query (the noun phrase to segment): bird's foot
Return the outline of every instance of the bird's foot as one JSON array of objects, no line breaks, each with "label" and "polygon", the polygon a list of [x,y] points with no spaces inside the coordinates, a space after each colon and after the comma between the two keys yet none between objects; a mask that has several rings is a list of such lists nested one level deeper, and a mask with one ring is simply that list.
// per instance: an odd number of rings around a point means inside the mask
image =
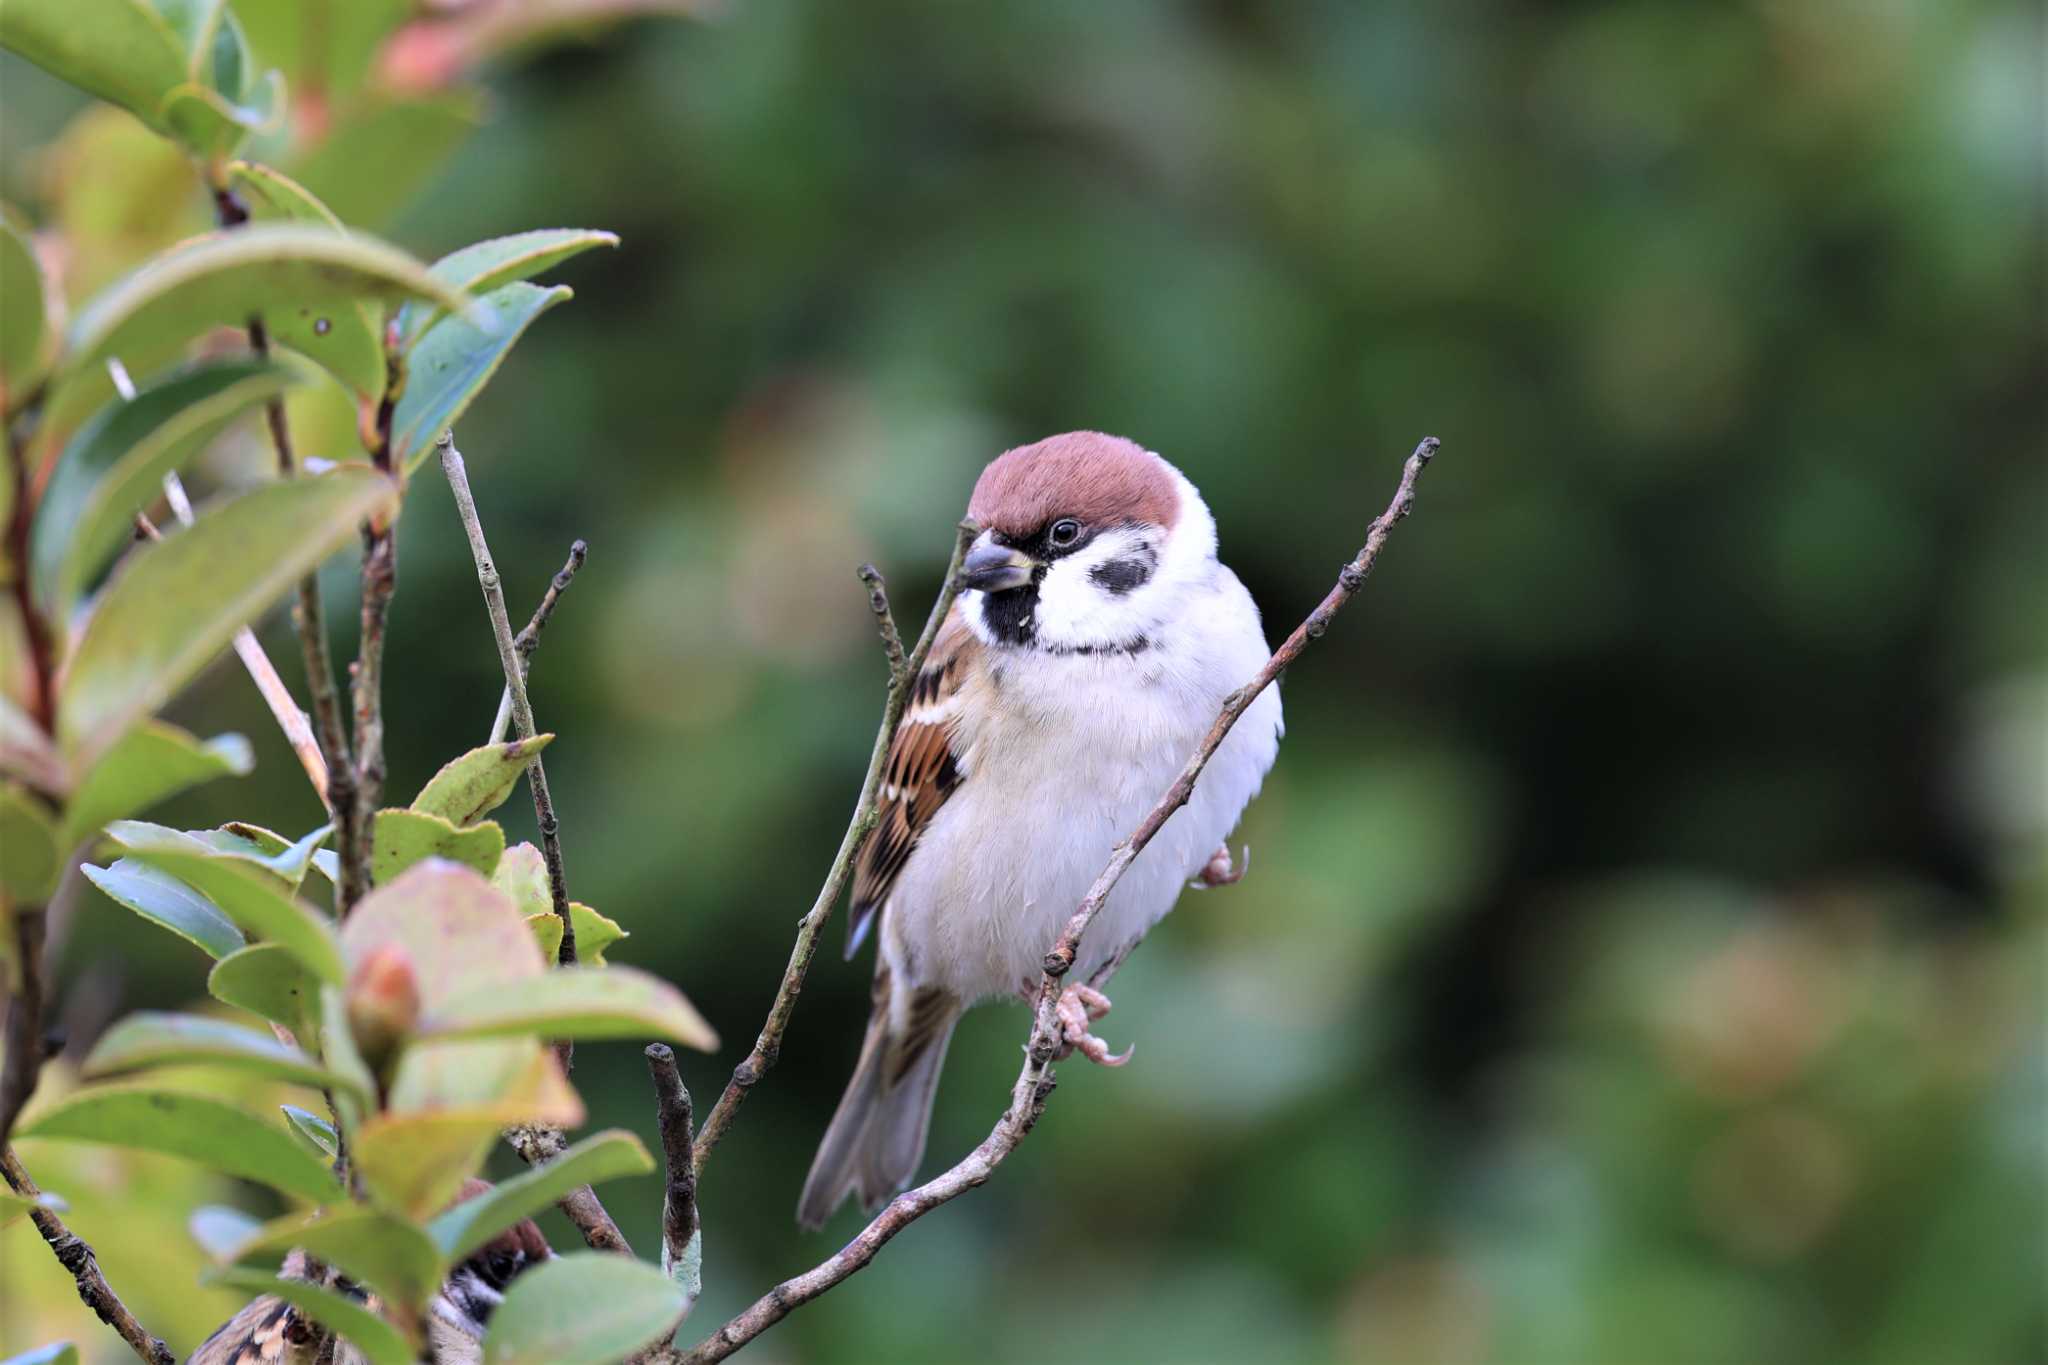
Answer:
[{"label": "bird's foot", "polygon": [[1241,865],[1234,865],[1227,842],[1218,848],[1190,886],[1195,889],[1200,889],[1230,885],[1240,881],[1249,869],[1250,855],[1248,844],[1243,851],[1243,861]]},{"label": "bird's foot", "polygon": [[1120,1054],[1111,1053],[1106,1042],[1089,1032],[1089,1024],[1108,1015],[1111,1007],[1110,999],[1088,985],[1076,984],[1063,990],[1056,1005],[1056,1012],[1062,1028],[1062,1045],[1057,1057],[1061,1060],[1077,1051],[1089,1060],[1103,1066],[1118,1067],[1129,1061],[1134,1051],[1134,1045]]}]

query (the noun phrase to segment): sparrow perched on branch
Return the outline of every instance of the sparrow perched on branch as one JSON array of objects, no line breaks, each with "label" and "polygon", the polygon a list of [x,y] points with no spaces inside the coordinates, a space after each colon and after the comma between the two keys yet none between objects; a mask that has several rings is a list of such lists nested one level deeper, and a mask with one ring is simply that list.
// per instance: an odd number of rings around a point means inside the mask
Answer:
[{"label": "sparrow perched on branch", "polygon": [[[1195,487],[1168,462],[1125,439],[1080,431],[1005,452],[982,472],[967,513],[982,530],[962,564],[962,589],[918,676],[886,763],[879,822],[856,863],[848,956],[873,929],[878,941],[872,1014],[854,1075],[821,1144],[799,1202],[799,1222],[820,1227],[850,1194],[870,1211],[910,1182],[923,1153],[935,1090],[950,1037],[964,1009],[984,1000],[1034,995],[1045,955],[1112,853],[1178,775],[1230,693],[1250,680],[1269,656],[1256,607],[1237,577],[1216,558],[1215,522]],[[1115,888],[1082,945],[1070,979],[1081,983],[1164,916],[1188,882],[1233,880],[1224,840],[1273,764],[1282,727],[1277,686],[1255,700],[1176,812]],[[1088,1029],[1110,1002],[1080,983],[1060,998],[1065,1046],[1103,1064],[1122,1064]]]},{"label": "sparrow perched on branch", "polygon": [[[485,1330],[512,1279],[554,1255],[537,1226],[529,1220],[520,1220],[454,1268],[427,1309],[426,1329],[436,1365],[480,1365]],[[203,1342],[187,1360],[187,1365],[343,1365],[368,1365],[364,1356],[347,1341],[335,1338],[332,1354],[316,1362],[316,1344],[321,1330],[294,1306],[271,1294],[255,1299]],[[307,1262],[303,1252],[293,1252],[284,1265],[282,1278],[305,1278]],[[378,1301],[344,1279],[334,1287],[376,1311]],[[491,1189],[486,1181],[470,1180],[455,1203]]]}]

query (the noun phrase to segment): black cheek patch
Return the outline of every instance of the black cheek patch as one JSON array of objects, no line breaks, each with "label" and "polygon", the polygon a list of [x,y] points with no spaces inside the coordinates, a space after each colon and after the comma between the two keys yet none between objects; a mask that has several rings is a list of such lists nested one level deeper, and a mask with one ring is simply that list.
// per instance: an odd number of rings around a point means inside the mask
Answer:
[{"label": "black cheek patch", "polygon": [[1125,595],[1147,583],[1156,569],[1156,554],[1148,545],[1130,556],[1113,559],[1091,568],[1090,575],[1092,581],[1113,595]]}]

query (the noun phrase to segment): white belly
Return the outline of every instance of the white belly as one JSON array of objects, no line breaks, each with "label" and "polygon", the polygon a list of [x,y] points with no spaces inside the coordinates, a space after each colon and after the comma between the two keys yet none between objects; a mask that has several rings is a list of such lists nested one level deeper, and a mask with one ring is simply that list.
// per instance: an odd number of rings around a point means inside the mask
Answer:
[{"label": "white belly", "polygon": [[[883,913],[880,948],[900,981],[943,988],[967,1001],[1015,993],[1040,977],[1044,956],[1112,853],[1171,784],[1211,724],[1224,696],[1255,674],[1267,654],[1249,598],[1233,578],[1200,637],[1178,652],[1155,647],[1135,656],[993,657],[994,695],[964,733],[964,780],[926,829]],[[1074,978],[1079,980],[1164,916],[1234,826],[1274,760],[1281,724],[1277,687],[1268,689],[1239,721],[1197,783],[1190,802],[1172,817],[1124,876],[1082,942]]]}]

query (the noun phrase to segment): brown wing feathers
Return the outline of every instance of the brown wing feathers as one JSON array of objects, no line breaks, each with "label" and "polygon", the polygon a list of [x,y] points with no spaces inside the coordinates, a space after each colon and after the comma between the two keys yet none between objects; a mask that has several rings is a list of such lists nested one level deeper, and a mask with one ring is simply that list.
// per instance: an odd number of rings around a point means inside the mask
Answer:
[{"label": "brown wing feathers", "polygon": [[964,624],[956,608],[943,627],[913,686],[912,694],[886,760],[878,802],[879,822],[863,846],[856,864],[846,956],[851,957],[859,947],[924,830],[962,778],[954,748],[954,705],[979,643]]}]

